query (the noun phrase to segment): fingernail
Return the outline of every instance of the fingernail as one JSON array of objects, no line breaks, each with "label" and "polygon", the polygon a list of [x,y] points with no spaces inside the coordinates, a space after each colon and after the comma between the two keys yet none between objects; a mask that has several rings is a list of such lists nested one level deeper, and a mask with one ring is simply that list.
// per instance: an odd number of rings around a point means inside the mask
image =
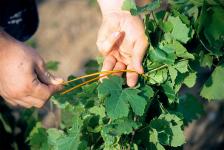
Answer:
[{"label": "fingernail", "polygon": [[112,35],[115,39],[116,38],[119,36],[120,32],[113,32]]},{"label": "fingernail", "polygon": [[127,83],[130,88],[131,86],[131,88],[135,86],[137,84],[134,82],[129,82]]},{"label": "fingernail", "polygon": [[52,84],[57,85],[61,84],[65,81],[63,79],[59,77],[55,77],[54,79],[53,77]]}]

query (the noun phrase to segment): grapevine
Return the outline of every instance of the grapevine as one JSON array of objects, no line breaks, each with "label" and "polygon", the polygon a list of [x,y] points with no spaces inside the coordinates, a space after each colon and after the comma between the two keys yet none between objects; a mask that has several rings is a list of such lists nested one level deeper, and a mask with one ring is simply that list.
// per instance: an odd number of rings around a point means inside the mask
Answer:
[{"label": "grapevine", "polygon": [[[184,136],[184,128],[203,113],[203,104],[198,101],[198,98],[204,102],[224,100],[224,64],[223,60],[224,52],[224,3],[220,0],[179,1],[171,0],[164,4],[158,0],[141,7],[136,6],[134,0],[124,0],[123,9],[128,10],[134,15],[142,15],[144,19],[145,31],[149,41],[149,45],[143,63],[145,73],[140,75],[138,85],[133,88],[129,88],[125,83],[124,78],[112,75],[113,73],[122,72],[127,72],[133,70],[122,70],[101,72],[76,78],[72,76],[68,78],[68,82],[65,82],[65,92],[53,95],[52,102],[60,108],[62,115],[60,127],[47,129],[43,128],[40,123],[37,123],[29,135],[28,139],[31,149],[54,150],[84,150],[88,149],[93,150],[114,150],[125,149],[129,150],[146,149],[155,150],[178,149],[182,149],[187,140]],[[203,84],[196,89],[198,90],[185,94],[183,89],[194,89],[199,84]],[[86,80],[83,78],[95,76],[101,74],[101,76]],[[101,82],[97,81],[103,76],[109,76]]]}]

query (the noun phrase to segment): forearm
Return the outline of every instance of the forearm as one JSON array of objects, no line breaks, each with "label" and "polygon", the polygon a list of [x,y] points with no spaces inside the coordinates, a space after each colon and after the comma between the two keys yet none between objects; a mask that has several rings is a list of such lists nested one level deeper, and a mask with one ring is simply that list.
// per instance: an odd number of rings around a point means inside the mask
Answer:
[{"label": "forearm", "polygon": [[[109,11],[121,11],[122,9],[122,7],[124,0],[97,0],[101,10],[102,14],[103,14]],[[136,1],[136,5],[139,6],[143,6],[148,3],[152,1],[150,0],[134,0]]]}]

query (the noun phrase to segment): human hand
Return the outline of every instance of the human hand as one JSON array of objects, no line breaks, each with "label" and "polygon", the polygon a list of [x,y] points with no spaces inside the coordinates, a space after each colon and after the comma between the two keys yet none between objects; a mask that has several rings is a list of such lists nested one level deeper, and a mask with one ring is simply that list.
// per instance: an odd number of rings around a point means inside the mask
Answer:
[{"label": "human hand", "polygon": [[[115,0],[111,1],[103,0],[98,0],[101,10],[103,18],[102,24],[98,33],[97,45],[100,52],[104,55],[105,59],[103,65],[102,70],[120,70],[127,69],[136,71],[136,73],[130,72],[126,73],[127,80],[127,84],[131,87],[135,86],[137,82],[138,78],[138,74],[142,74],[144,71],[142,66],[142,62],[148,43],[147,37],[146,37],[142,20],[137,16],[133,16],[127,11],[121,10],[124,0]],[[149,0],[136,0],[136,4],[143,5],[151,1]]]},{"label": "human hand", "polygon": [[102,24],[98,33],[98,37],[97,44],[98,48],[105,58],[103,65],[102,70],[120,70],[127,69],[134,70],[138,73],[129,72],[126,74],[127,82],[128,86],[132,87],[136,85],[138,78],[138,74],[142,74],[144,71],[142,66],[142,62],[148,43],[147,37],[146,37],[142,20],[137,16],[132,16],[129,12],[125,11],[118,10],[108,11],[102,9],[103,13],[103,20]]},{"label": "human hand", "polygon": [[54,92],[59,90],[62,88],[61,84],[63,81],[63,79],[54,77],[49,73],[46,70],[44,66],[44,62],[34,49],[26,46],[22,43],[14,39],[7,34],[0,31],[0,94],[6,101],[14,106],[20,106],[24,107],[29,108],[33,106],[39,108],[43,106],[44,104],[50,97]]}]

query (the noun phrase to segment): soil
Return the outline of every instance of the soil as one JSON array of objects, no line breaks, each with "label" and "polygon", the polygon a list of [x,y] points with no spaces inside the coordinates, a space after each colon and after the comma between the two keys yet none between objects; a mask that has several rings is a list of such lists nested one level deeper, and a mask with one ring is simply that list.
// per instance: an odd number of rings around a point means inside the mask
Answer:
[{"label": "soil", "polygon": [[46,1],[41,1],[38,5],[39,10],[40,22],[39,28],[37,32],[34,37],[37,44],[37,48],[40,54],[46,62],[51,60],[60,62],[59,70],[54,73],[65,78],[72,73],[79,74],[82,72],[83,66],[86,62],[92,58],[95,58],[98,54],[97,50],[96,45],[97,32],[99,28],[101,20],[101,15],[97,4],[90,3],[91,0],[44,0]]},{"label": "soil", "polygon": [[[96,45],[97,32],[100,26],[101,20],[101,14],[96,2],[95,4],[94,0],[38,0],[38,6],[39,16],[40,22],[38,30],[32,39],[35,43],[37,49],[40,55],[44,58],[45,62],[52,61],[59,61],[60,63],[59,67],[57,71],[53,72],[53,74],[58,75],[66,79],[69,75],[73,74],[77,75],[84,74],[84,66],[89,60],[94,58],[99,55]],[[58,127],[60,120],[60,112],[56,107],[51,113],[50,108],[50,103],[48,102],[39,112],[43,118],[42,122],[44,127],[48,128],[51,127]]]}]

